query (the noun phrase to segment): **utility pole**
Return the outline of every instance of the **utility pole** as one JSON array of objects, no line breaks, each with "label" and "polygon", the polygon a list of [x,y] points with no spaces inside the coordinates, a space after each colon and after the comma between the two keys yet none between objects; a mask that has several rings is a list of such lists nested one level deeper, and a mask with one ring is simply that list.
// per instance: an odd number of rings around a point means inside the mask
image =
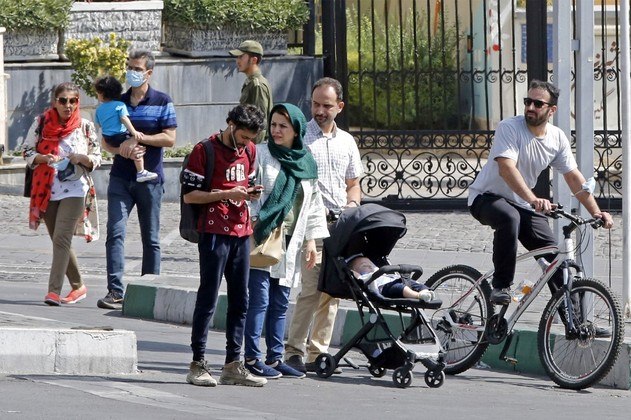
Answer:
[{"label": "utility pole", "polygon": [[[527,53],[527,66],[528,82],[534,79],[548,81],[547,20],[547,0],[526,0],[526,25]],[[543,198],[550,198],[550,172],[549,168],[541,173],[533,190],[536,196]]]}]

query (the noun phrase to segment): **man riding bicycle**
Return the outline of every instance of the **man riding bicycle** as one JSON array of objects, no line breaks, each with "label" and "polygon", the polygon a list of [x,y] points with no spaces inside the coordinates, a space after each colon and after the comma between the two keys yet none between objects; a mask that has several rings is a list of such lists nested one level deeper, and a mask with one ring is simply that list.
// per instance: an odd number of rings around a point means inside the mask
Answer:
[{"label": "man riding bicycle", "polygon": [[[510,287],[514,279],[518,241],[528,250],[549,246],[555,246],[557,242],[544,214],[553,209],[549,199],[537,197],[532,190],[541,172],[549,165],[561,173],[573,194],[593,217],[602,219],[604,228],[610,229],[614,224],[610,214],[601,210],[587,187],[585,179],[579,170],[566,135],[562,130],[548,122],[557,109],[559,89],[549,82],[534,80],[529,85],[528,95],[524,100],[524,114],[503,120],[498,124],[488,160],[469,189],[468,203],[471,214],[481,223],[494,229],[493,260],[495,272],[492,282],[493,289],[490,298],[493,303],[506,306],[511,302]],[[549,287],[554,291],[563,285],[562,271],[558,270]]]}]

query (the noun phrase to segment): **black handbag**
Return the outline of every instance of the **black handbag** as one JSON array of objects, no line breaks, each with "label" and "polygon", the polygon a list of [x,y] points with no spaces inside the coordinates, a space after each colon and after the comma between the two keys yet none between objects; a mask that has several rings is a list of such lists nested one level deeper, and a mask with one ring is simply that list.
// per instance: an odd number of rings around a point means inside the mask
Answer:
[{"label": "black handbag", "polygon": [[32,182],[33,174],[34,170],[28,165],[26,165],[25,172],[25,178],[23,196],[26,197],[30,197],[31,195]]}]

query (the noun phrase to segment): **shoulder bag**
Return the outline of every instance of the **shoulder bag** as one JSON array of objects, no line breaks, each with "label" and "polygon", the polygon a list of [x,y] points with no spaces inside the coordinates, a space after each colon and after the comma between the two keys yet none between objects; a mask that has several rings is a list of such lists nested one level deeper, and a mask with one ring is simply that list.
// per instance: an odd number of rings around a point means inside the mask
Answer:
[{"label": "shoulder bag", "polygon": [[272,231],[267,239],[257,246],[254,240],[254,235],[250,235],[250,266],[254,268],[264,268],[272,266],[278,263],[285,253],[282,241],[284,240],[284,225],[282,224]]}]

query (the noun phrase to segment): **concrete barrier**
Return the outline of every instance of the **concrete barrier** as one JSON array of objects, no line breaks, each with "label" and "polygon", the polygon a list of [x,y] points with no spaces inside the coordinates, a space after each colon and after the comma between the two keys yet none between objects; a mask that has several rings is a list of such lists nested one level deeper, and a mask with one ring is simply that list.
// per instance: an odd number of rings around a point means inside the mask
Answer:
[{"label": "concrete barrier", "polygon": [[137,351],[136,336],[134,332],[125,330],[107,331],[96,329],[68,329],[0,327],[0,373],[17,374],[52,374],[87,375],[132,374],[137,373]]}]

